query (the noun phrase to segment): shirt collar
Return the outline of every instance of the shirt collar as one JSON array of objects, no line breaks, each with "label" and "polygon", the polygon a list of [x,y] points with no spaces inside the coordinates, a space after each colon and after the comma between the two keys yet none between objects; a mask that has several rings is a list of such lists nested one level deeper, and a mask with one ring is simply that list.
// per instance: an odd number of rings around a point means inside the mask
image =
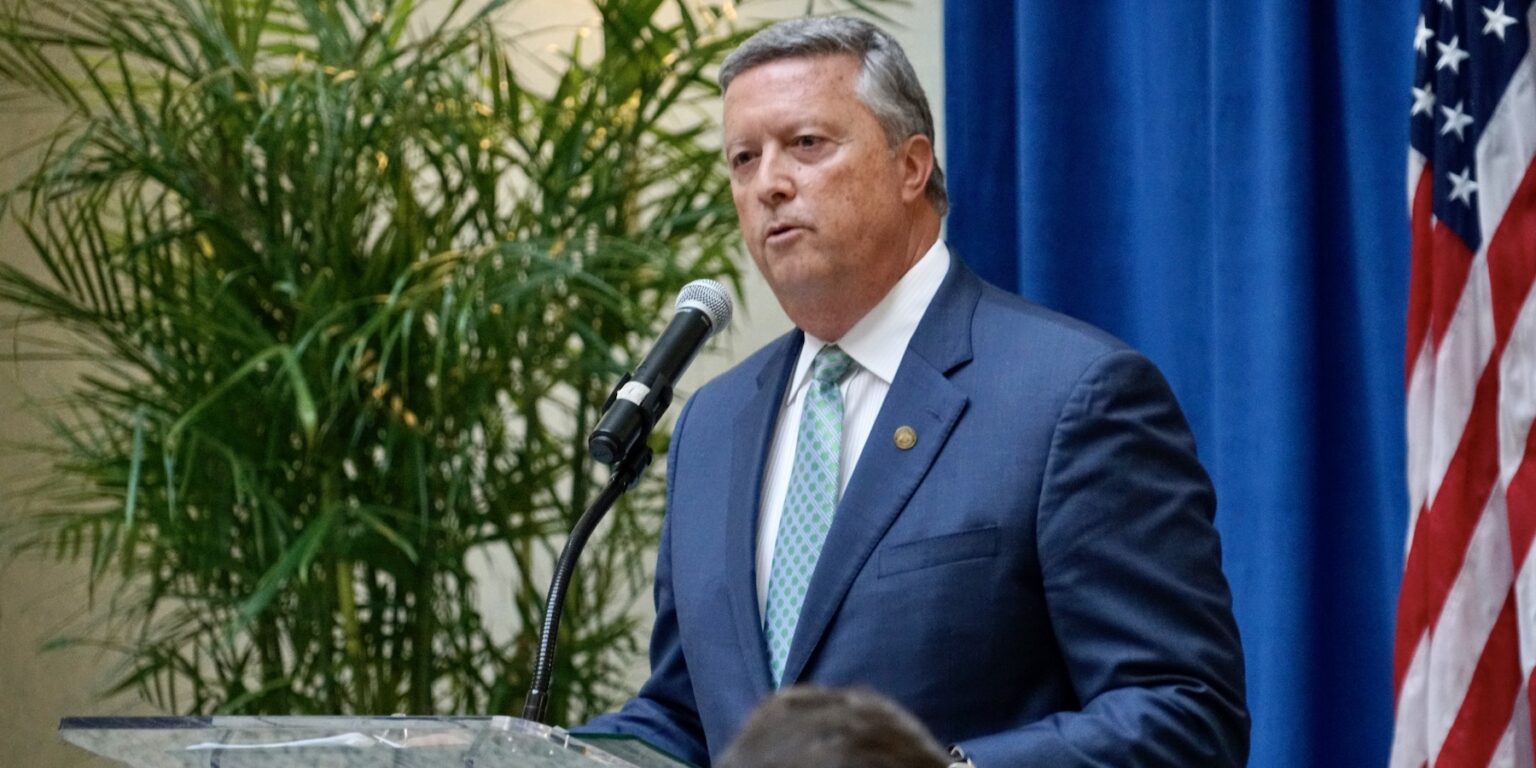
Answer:
[{"label": "shirt collar", "polygon": [[[949,269],[951,256],[942,240],[936,240],[927,252],[911,267],[874,308],[858,321],[835,343],[859,365],[889,385],[893,381],[911,338]],[[808,382],[812,362],[816,354],[830,342],[806,333],[786,402],[793,401]]]}]

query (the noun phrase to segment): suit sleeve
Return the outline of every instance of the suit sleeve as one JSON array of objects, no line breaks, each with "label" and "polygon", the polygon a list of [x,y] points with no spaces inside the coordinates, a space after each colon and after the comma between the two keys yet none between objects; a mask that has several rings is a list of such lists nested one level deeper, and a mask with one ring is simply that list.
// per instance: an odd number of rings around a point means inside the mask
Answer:
[{"label": "suit sleeve", "polygon": [[[708,765],[709,759],[681,642],[671,584],[671,560],[670,551],[672,516],[668,514],[663,524],[655,575],[654,595],[656,614],[650,645],[651,674],[638,693],[616,712],[603,715],[570,730],[579,736],[582,732],[619,733],[636,736],[697,765]],[[691,400],[680,416],[674,434],[674,445],[668,456],[668,489],[676,487],[673,479],[686,419],[692,404]]]},{"label": "suit sleeve", "polygon": [[1151,363],[1132,350],[1110,352],[1090,365],[1073,388],[1056,425],[1039,503],[1037,541],[1049,617],[1080,704],[1079,710],[1060,713],[1019,729],[962,743],[979,768],[1011,766],[1245,766],[1249,736],[1241,650],[1213,518],[1216,499],[1209,479],[1198,460],[1188,426],[1167,383]]}]

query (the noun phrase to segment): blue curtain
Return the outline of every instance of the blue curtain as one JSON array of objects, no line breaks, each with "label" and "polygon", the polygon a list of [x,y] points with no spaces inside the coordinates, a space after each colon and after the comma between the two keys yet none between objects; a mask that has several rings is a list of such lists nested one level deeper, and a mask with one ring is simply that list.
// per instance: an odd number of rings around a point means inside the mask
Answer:
[{"label": "blue curtain", "polygon": [[953,206],[946,237],[959,255],[993,282],[1112,331],[1149,355],[1167,374],[1189,416],[1219,496],[1218,523],[1246,653],[1255,768],[1385,765],[1390,745],[1392,627],[1404,538],[1403,354],[1408,262],[1405,162],[1415,5],[1407,0],[1213,0],[949,1],[945,7],[947,160]]}]

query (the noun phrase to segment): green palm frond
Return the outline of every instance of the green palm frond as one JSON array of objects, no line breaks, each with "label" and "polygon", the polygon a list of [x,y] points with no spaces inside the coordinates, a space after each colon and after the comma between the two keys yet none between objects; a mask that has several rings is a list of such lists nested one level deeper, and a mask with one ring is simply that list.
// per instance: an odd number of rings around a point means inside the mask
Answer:
[{"label": "green palm frond", "polygon": [[[31,513],[5,522],[14,546],[85,563],[108,618],[58,642],[106,647],[126,659],[113,685],[176,712],[514,712],[525,689],[542,608],[543,574],[599,481],[582,442],[606,395],[681,285],[702,276],[737,281],[734,214],[704,101],[716,97],[712,68],[746,33],[694,1],[599,0],[601,56],[584,56],[580,38],[547,93],[526,86],[527,62],[491,23],[500,4],[455,4],[430,23],[411,0],[26,0],[0,9],[0,100],[51,105],[68,117],[37,143],[42,159],[0,202],[37,252],[39,271],[0,263],[0,303],[16,311],[17,357],[76,354],[93,365],[49,412],[51,474],[30,491]],[[614,510],[572,592],[552,717],[571,720],[612,705],[640,643],[630,609],[647,592],[645,562],[657,535],[662,499],[656,472]],[[511,560],[515,637],[497,640],[480,614],[468,555],[492,549]]]}]

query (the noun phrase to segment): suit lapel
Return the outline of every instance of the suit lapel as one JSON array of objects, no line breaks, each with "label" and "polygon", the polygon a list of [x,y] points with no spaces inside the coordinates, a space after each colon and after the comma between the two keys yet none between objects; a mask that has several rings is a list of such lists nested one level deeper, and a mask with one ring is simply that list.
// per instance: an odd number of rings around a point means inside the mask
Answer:
[{"label": "suit lapel", "polygon": [[[980,281],[957,258],[915,332],[841,500],[810,583],[785,668],[783,686],[797,682],[856,579],[890,526],[897,518],[936,459],[969,401],[948,379],[948,374],[971,359],[971,321],[980,292]],[[905,425],[917,433],[917,443],[905,451],[894,444],[894,432]],[[764,653],[759,629],[759,656]]]},{"label": "suit lapel", "polygon": [[[779,349],[768,358],[757,378],[758,388],[747,400],[732,425],[735,436],[727,501],[727,589],[740,649],[757,695],[762,698],[772,692],[772,684],[757,598],[756,572],[757,524],[765,466],[785,388],[803,343],[803,335],[797,330],[778,342]],[[758,440],[741,439],[756,435]]]}]

